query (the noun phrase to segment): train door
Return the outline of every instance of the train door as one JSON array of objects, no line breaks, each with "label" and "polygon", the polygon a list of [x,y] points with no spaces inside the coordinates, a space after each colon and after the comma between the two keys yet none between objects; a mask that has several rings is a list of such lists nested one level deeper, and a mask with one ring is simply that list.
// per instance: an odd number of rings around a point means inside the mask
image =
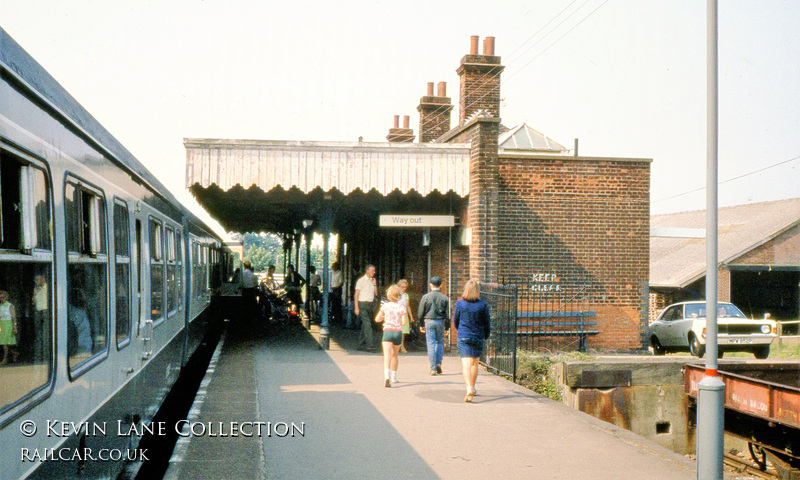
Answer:
[{"label": "train door", "polygon": [[135,222],[135,230],[136,240],[135,252],[137,267],[136,298],[137,296],[136,307],[138,312],[137,319],[137,336],[142,353],[141,357],[142,361],[146,361],[149,357],[151,351],[153,326],[148,314],[148,309],[145,305],[147,298],[144,282],[146,271],[145,253],[143,248],[145,243],[144,236],[144,230],[142,220],[137,218]]}]

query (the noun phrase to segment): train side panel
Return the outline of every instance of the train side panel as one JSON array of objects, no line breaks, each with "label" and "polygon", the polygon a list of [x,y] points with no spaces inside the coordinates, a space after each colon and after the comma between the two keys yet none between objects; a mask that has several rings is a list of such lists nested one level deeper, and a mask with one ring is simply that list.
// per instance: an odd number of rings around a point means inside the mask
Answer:
[{"label": "train side panel", "polygon": [[[214,252],[221,247],[220,240],[168,195],[164,197],[153,188],[153,179],[114,155],[124,147],[101,145],[72,116],[77,110],[85,126],[87,114],[66,100],[62,106],[41,95],[20,69],[39,65],[24,56],[11,66],[4,56],[10,39],[0,29],[0,75],[0,300],[0,422],[0,444],[5,447],[0,466],[3,478],[30,478],[115,477],[125,463],[71,455],[77,451],[109,449],[135,452],[142,429],[151,420],[211,321],[209,271],[214,270]],[[50,88],[67,97],[57,86]],[[59,456],[60,448],[70,457]]]}]

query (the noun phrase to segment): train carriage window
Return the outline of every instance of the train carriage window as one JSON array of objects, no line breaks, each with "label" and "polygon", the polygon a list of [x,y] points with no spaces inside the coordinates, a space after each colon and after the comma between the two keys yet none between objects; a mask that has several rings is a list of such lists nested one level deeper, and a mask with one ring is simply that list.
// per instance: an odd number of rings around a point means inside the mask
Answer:
[{"label": "train carriage window", "polygon": [[175,231],[173,227],[167,225],[166,230],[167,253],[166,257],[167,265],[167,275],[166,279],[167,285],[167,307],[168,315],[171,316],[177,311],[178,305],[178,291],[177,268],[177,247]]},{"label": "train carriage window", "polygon": [[192,255],[193,267],[192,271],[193,279],[193,288],[194,296],[196,299],[202,296],[203,291],[201,287],[201,282],[202,278],[201,271],[200,244],[196,241],[192,241]]},{"label": "train carriage window", "polygon": [[207,245],[203,245],[201,249],[202,249],[203,275],[203,282],[202,286],[204,295],[208,292],[209,288],[209,249]]},{"label": "train carriage window", "polygon": [[115,203],[114,207],[115,273],[116,324],[116,339],[118,347],[122,347],[130,339],[131,321],[131,310],[130,306],[131,296],[131,284],[130,280],[131,268],[130,238],[129,217],[127,206],[122,203]]},{"label": "train carriage window", "polygon": [[155,219],[150,219],[149,226],[149,234],[150,256],[151,319],[156,321],[162,318],[164,310],[164,268],[163,245],[163,232],[161,222]]},{"label": "train carriage window", "polygon": [[183,265],[183,251],[182,236],[180,231],[176,231],[176,254],[177,274],[176,278],[177,308],[180,309],[183,305],[183,301],[182,288],[184,284],[183,279],[184,272]]},{"label": "train carriage window", "polygon": [[52,380],[53,330],[52,276],[53,268],[50,195],[50,187],[44,170],[26,163],[19,157],[4,150],[0,152],[0,413],[6,411],[32,393],[43,389]]},{"label": "train carriage window", "polygon": [[221,285],[221,273],[219,257],[219,250],[215,247],[211,249],[211,265],[210,286],[213,291],[217,291]]},{"label": "train carriage window", "polygon": [[107,279],[108,259],[106,243],[106,234],[107,226],[105,201],[100,192],[75,180],[68,180],[65,189],[65,201],[64,206],[67,225],[67,235],[66,242],[68,251],[67,268],[68,331],[67,340],[68,362],[71,369],[88,364],[89,358],[100,358],[99,354],[107,351],[108,324],[107,301]]}]

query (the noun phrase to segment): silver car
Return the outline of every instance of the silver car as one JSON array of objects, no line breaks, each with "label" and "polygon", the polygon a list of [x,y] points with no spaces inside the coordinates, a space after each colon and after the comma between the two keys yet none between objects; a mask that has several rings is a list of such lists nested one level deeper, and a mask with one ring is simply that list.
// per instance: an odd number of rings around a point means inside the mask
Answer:
[{"label": "silver car", "polygon": [[[647,329],[647,337],[655,355],[662,355],[670,351],[687,351],[698,357],[703,357],[706,347],[706,301],[693,301],[669,305]],[[734,304],[721,302],[717,304],[718,336],[718,356],[722,356],[727,351],[745,351],[753,353],[756,358],[764,359],[769,356],[771,344],[776,337],[777,324],[766,316],[763,320],[748,319]]]}]

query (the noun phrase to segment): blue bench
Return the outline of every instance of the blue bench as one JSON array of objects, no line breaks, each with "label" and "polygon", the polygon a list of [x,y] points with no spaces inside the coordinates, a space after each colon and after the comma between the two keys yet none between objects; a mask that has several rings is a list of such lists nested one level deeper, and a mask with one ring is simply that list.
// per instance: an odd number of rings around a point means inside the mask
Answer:
[{"label": "blue bench", "polygon": [[[589,318],[596,317],[597,313],[593,311],[537,311],[533,312],[518,312],[517,317],[517,334],[538,337],[563,337],[574,336],[579,337],[579,351],[587,351],[587,337],[602,333],[598,330],[590,330],[586,328],[596,326],[597,322],[585,320]],[[530,321],[518,321],[522,319]]]}]

